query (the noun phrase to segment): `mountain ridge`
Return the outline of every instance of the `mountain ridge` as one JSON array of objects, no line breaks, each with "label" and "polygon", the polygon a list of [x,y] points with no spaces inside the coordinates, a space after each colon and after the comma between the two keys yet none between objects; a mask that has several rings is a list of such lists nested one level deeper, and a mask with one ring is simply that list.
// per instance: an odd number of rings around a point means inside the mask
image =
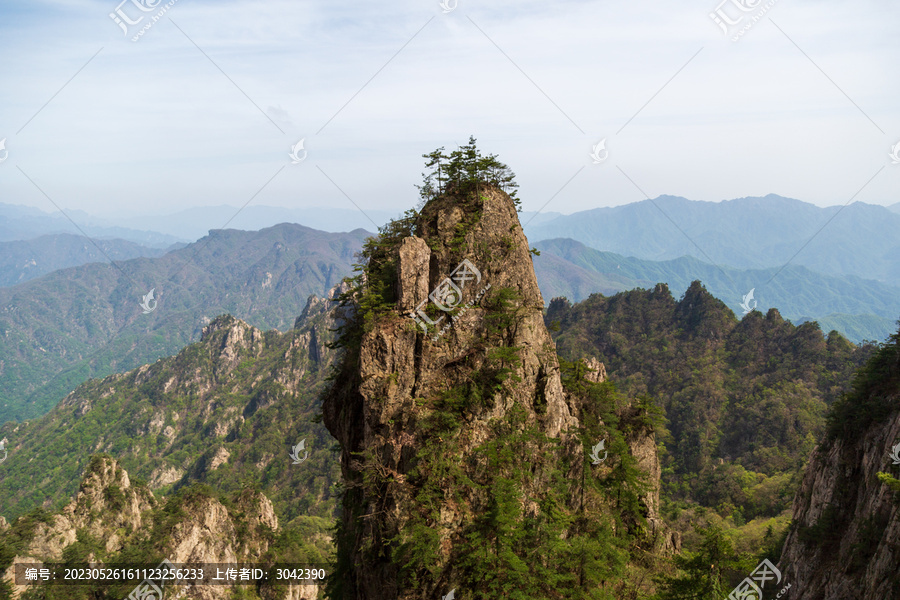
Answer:
[{"label": "mountain ridge", "polygon": [[66,233],[43,235],[32,239],[0,242],[0,287],[8,287],[36,278],[54,271],[95,262],[123,261],[139,257],[155,258],[182,245],[178,244],[165,248],[155,248],[141,245],[127,240],[115,239],[104,239],[94,240],[78,235]]},{"label": "mountain ridge", "polygon": [[689,256],[711,263],[746,269],[776,268],[791,262],[828,275],[852,275],[899,285],[900,279],[900,215],[883,206],[855,202],[847,205],[821,208],[811,204],[771,194],[762,198],[751,197],[718,202],[700,202],[674,196],[665,196],[610,208],[599,208],[563,216],[528,229],[527,233],[532,242],[561,237],[572,238],[598,250],[630,255],[647,260],[666,260]]},{"label": "mountain ridge", "polygon": [[543,254],[534,260],[539,277],[549,282],[544,287],[548,297],[565,296],[574,301],[583,300],[592,288],[605,295],[640,287],[648,289],[659,283],[665,283],[678,293],[689,288],[691,282],[698,279],[740,317],[746,311],[741,305],[743,298],[751,289],[755,290],[753,307],[761,312],[777,307],[780,313],[799,324],[809,320],[820,320],[832,329],[859,331],[861,335],[849,336],[855,343],[867,339],[884,340],[894,329],[894,323],[900,315],[900,288],[852,276],[826,276],[799,265],[790,265],[782,269],[742,270],[712,265],[689,256],[666,261],[649,261],[596,250],[571,239],[552,239],[534,243]]},{"label": "mountain ridge", "polygon": [[[257,232],[213,230],[206,238],[156,259],[140,258],[114,264],[91,264],[55,272],[0,291],[0,353],[4,361],[0,368],[0,421],[39,415],[88,377],[122,371],[170,354],[198,337],[202,328],[215,314],[232,313],[258,326],[289,329],[310,293],[323,295],[350,271],[354,254],[361,245],[366,233],[330,234],[294,225],[284,225]],[[154,288],[155,306],[151,313],[141,314],[140,298]]]}]

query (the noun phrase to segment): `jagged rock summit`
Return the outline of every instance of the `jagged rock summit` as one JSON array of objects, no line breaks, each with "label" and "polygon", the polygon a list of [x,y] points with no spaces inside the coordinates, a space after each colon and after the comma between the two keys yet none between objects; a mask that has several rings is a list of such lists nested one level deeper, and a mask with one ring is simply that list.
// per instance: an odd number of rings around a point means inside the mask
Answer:
[{"label": "jagged rock summit", "polygon": [[[344,360],[323,403],[324,423],[342,445],[342,467],[347,489],[343,503],[343,519],[338,537],[339,561],[334,597],[361,599],[440,598],[452,591],[531,589],[525,582],[514,583],[517,560],[527,562],[543,539],[576,538],[559,514],[584,516],[586,503],[582,482],[587,468],[579,433],[579,403],[563,387],[556,350],[543,321],[543,302],[514,201],[497,187],[481,183],[467,193],[455,190],[430,200],[419,212],[388,226],[364,249],[364,272],[344,300],[356,313],[343,333]],[[551,559],[535,557],[534,574],[565,571]]]},{"label": "jagged rock summit", "polygon": [[[199,564],[261,562],[280,528],[272,503],[262,492],[246,489],[232,497],[229,506],[200,489],[169,497],[162,506],[146,485],[131,483],[128,473],[110,455],[94,455],[87,466],[77,496],[58,513],[37,521],[31,516],[22,517],[13,524],[19,552],[12,563],[73,562],[156,564],[161,556],[176,564]],[[165,597],[180,597],[203,600],[222,600],[233,597],[234,590],[226,586],[188,586],[175,584],[177,591],[166,591]],[[295,600],[315,597],[315,588],[294,586],[286,589],[266,589],[262,597]],[[0,597],[4,578],[15,598],[29,589],[24,585],[15,585],[15,568],[12,564],[0,573]],[[125,597],[132,585],[108,585],[109,597]],[[67,597],[62,589],[46,597]],[[86,597],[80,589],[72,597]]]},{"label": "jagged rock summit", "polygon": [[[414,359],[412,363],[379,365],[368,360],[363,369],[399,366],[408,367],[404,371],[398,370],[398,392],[415,397],[420,390],[441,387],[460,378],[467,369],[478,368],[480,361],[488,360],[490,346],[518,348],[517,381],[506,401],[497,405],[492,416],[501,417],[515,404],[530,409],[529,418],[541,421],[548,435],[557,436],[565,428],[578,426],[564,396],[554,345],[543,323],[544,302],[536,280],[528,245],[511,198],[497,188],[482,189],[474,207],[453,196],[439,197],[424,208],[417,223],[417,235],[404,238],[398,249],[396,295],[405,340],[411,343],[401,360]],[[380,338],[399,332],[393,329],[382,331]],[[540,407],[535,409],[535,399],[540,399]]]}]

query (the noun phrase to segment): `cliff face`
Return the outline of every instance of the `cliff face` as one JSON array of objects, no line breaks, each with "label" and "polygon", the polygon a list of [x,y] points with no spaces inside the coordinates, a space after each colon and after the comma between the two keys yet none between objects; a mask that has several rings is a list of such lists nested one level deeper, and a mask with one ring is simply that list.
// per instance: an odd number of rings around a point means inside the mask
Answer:
[{"label": "cliff face", "polygon": [[894,336],[892,342],[879,349],[855,378],[852,391],[832,406],[828,435],[812,455],[793,504],[793,521],[779,564],[786,581],[791,582],[791,598],[798,600],[841,600],[851,598],[900,598],[900,572],[897,567],[900,548],[900,434],[900,337]]},{"label": "cliff face", "polygon": [[892,445],[900,441],[900,411],[887,421],[854,439],[835,441],[832,447],[818,449],[812,456],[793,505],[793,527],[786,541],[779,565],[786,580],[791,583],[791,597],[797,600],[841,600],[849,598],[900,598],[900,574],[897,567],[900,554],[900,491],[894,491],[877,477],[879,472],[886,472],[898,477],[898,470],[889,457]]},{"label": "cliff face", "polygon": [[[496,560],[496,589],[525,590],[500,575],[509,556],[525,557],[523,548],[511,548],[505,556],[498,548],[504,526],[510,526],[510,544],[529,524],[552,522],[550,505],[559,501],[561,510],[584,516],[586,501],[582,483],[586,469],[580,423],[581,401],[565,392],[555,348],[542,319],[543,300],[537,285],[528,246],[511,199],[499,189],[483,185],[470,197],[442,196],[427,203],[405,234],[397,234],[392,243],[382,235],[383,255],[370,254],[365,283],[355,294],[357,342],[349,342],[343,366],[323,404],[324,423],[342,445],[342,467],[347,487],[341,537],[344,585],[338,589],[345,599],[434,598],[487,585],[479,578],[478,552],[484,551],[485,564]],[[376,288],[389,301],[378,310],[366,312]],[[564,538],[571,534],[561,525],[553,533]]]},{"label": "cliff face", "polygon": [[[548,435],[557,436],[561,430],[578,425],[564,396],[554,346],[543,323],[543,300],[536,280],[527,243],[511,199],[498,189],[483,192],[480,207],[465,207],[448,198],[430,203],[419,219],[420,236],[405,238],[398,251],[398,311],[404,318],[397,327],[374,330],[361,351],[360,373],[362,381],[373,380],[360,390],[365,398],[377,393],[377,379],[397,372],[397,388],[388,390],[389,398],[416,397],[453,386],[482,364],[490,340],[494,345],[519,348],[518,379],[505,400],[490,416],[503,417],[514,404],[524,407],[530,420],[540,421]],[[491,316],[502,319],[487,307],[489,299],[497,298],[500,290],[509,290],[512,306],[508,326],[492,332]],[[455,294],[461,293],[460,312],[451,318],[450,313],[434,311],[428,305],[443,291],[449,295],[443,299],[444,306],[452,306]],[[420,323],[429,321],[415,310],[425,300],[425,313],[434,312],[436,325],[426,336]],[[485,418],[473,420],[475,439],[484,434]],[[538,397],[545,404],[538,412],[533,405]],[[482,212],[477,221],[467,209]],[[398,345],[388,350],[387,341]],[[415,313],[419,321],[408,317]]]}]

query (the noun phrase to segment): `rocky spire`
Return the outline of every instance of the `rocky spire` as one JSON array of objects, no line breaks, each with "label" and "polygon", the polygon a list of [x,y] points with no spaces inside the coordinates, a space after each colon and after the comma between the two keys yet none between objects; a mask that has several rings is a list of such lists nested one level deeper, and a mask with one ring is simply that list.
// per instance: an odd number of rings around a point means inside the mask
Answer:
[{"label": "rocky spire", "polygon": [[[342,466],[347,486],[340,543],[343,567],[342,597],[359,599],[440,598],[465,582],[473,556],[465,556],[468,536],[484,513],[498,506],[497,482],[515,478],[513,471],[497,454],[516,434],[527,454],[512,459],[520,470],[526,464],[528,477],[516,483],[523,514],[540,520],[541,504],[551,496],[549,478],[564,461],[581,471],[581,444],[575,434],[579,424],[575,408],[563,390],[556,350],[543,321],[543,299],[537,285],[528,246],[512,199],[496,187],[480,185],[476,193],[466,197],[446,195],[431,200],[408,226],[410,235],[381,236],[381,257],[370,259],[363,286],[357,289],[354,302],[359,308],[354,341],[347,342],[344,364],[324,402],[324,423],[342,445]],[[381,305],[371,310],[373,290],[382,290]]]}]

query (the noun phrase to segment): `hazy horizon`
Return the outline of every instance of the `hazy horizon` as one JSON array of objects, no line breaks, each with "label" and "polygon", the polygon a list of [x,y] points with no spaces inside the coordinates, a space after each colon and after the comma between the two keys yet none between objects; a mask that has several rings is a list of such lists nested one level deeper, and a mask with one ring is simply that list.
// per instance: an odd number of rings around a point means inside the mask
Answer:
[{"label": "hazy horizon", "polygon": [[[113,217],[176,213],[185,206],[262,205],[295,209],[322,205],[359,210],[400,211],[414,204],[422,154],[442,145],[450,149],[475,135],[483,152],[495,153],[517,173],[524,210],[569,213],[671,195],[702,201],[777,194],[826,207],[855,201],[884,205],[896,204],[900,168],[888,156],[900,139],[896,79],[890,62],[900,44],[888,25],[900,16],[900,5],[744,1],[750,12],[711,0],[680,7],[657,1],[639,6],[612,6],[604,2],[505,2],[475,7],[464,0],[426,3],[376,4],[220,3],[152,0],[98,1],[45,0],[3,7],[0,29],[15,58],[0,66],[6,86],[0,91],[0,136],[9,155],[0,165],[0,201],[54,211],[57,207]],[[731,19],[745,18],[725,35],[709,15],[717,10]],[[291,152],[303,138],[302,161],[292,165]],[[134,42],[138,30],[163,10],[162,16]],[[601,139],[606,140],[597,165],[590,154]],[[120,27],[110,15],[141,22]],[[737,26],[753,25],[735,42]]]},{"label": "hazy horizon", "polygon": [[[523,209],[522,214],[533,214],[567,216],[581,212],[604,208],[617,208],[648,200],[654,201],[662,197],[671,197],[683,199],[692,202],[714,204],[750,199],[761,199],[771,195],[790,200],[794,200],[822,208],[842,207],[847,203],[839,203],[828,205],[819,205],[802,199],[785,196],[774,192],[768,194],[711,200],[702,200],[666,193],[662,193],[654,197],[635,199],[624,202],[599,206],[588,206],[574,210],[541,210]],[[161,206],[154,210],[148,210],[144,207],[138,207],[126,212],[116,213],[110,212],[102,214],[79,208],[75,210],[95,216],[105,218],[112,222],[122,219],[135,219],[143,217],[163,217],[172,216],[187,212],[208,209],[226,208],[238,210],[245,210],[251,206],[241,207],[234,204],[220,203],[211,203],[176,207]],[[322,204],[313,204],[301,206],[283,206],[271,204],[253,204],[251,208],[293,211],[336,210],[344,210],[359,211],[351,205],[349,208],[342,206],[329,206]],[[61,215],[59,210],[51,205],[50,208],[0,200],[0,205],[39,210],[47,216]],[[377,208],[373,210],[400,214],[412,206],[394,208]],[[859,203],[888,208],[900,204],[900,198],[897,201],[889,204],[859,201]],[[63,206],[63,211],[70,212]]]}]

